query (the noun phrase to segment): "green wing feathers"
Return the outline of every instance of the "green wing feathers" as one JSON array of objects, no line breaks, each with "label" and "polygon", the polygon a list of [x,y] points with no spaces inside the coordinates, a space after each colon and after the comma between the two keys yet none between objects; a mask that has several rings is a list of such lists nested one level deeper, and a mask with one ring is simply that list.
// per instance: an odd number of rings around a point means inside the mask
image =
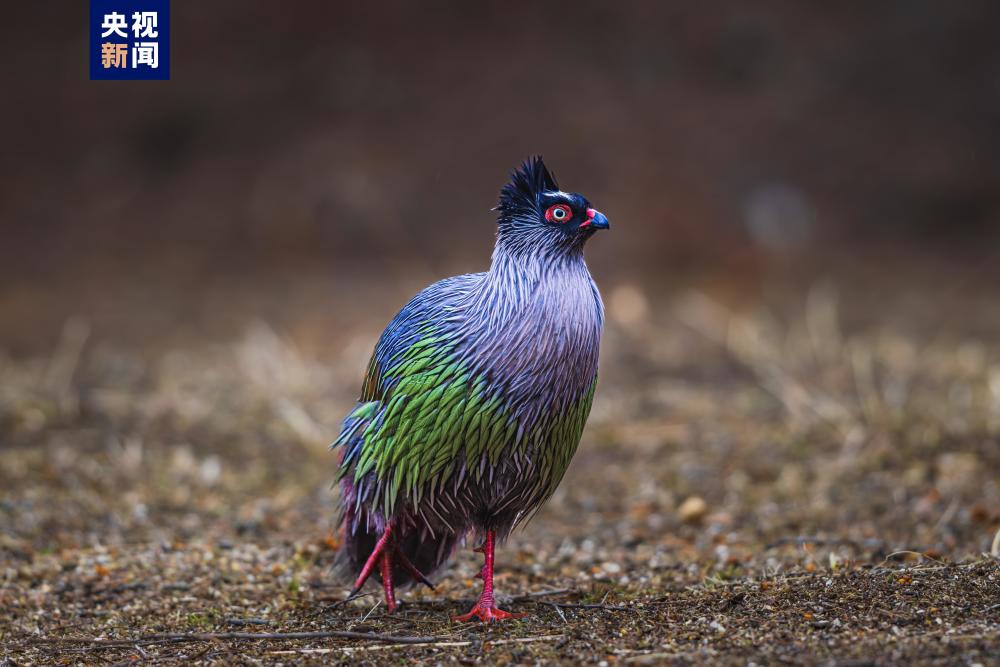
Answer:
[{"label": "green wing feathers", "polygon": [[468,473],[475,478],[480,474],[482,457],[486,456],[492,466],[533,444],[540,445],[532,463],[545,487],[538,490],[544,499],[554,491],[573,456],[591,406],[596,380],[579,400],[562,413],[540,421],[530,432],[519,432],[518,421],[505,404],[499,388],[492,387],[487,377],[470,372],[468,363],[456,357],[453,345],[427,328],[421,338],[384,363],[371,362],[361,402],[347,418],[336,444],[346,448],[339,473],[341,478],[350,475],[356,484],[373,472],[381,491],[378,496],[384,516],[390,516],[403,497],[417,504],[425,494],[437,493],[460,465],[468,465]]}]

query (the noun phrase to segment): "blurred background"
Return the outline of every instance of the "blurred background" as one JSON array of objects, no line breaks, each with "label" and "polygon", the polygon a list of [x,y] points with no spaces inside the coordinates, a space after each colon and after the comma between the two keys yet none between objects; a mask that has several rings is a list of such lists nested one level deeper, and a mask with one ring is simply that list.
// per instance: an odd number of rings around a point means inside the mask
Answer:
[{"label": "blurred background", "polygon": [[[606,290],[621,281],[641,283],[651,294],[707,284],[742,303],[755,300],[770,278],[843,274],[880,298],[879,279],[897,282],[902,265],[913,267],[936,289],[977,290],[993,282],[1000,214],[1000,52],[994,39],[1000,8],[988,0],[950,2],[716,3],[699,9],[679,3],[638,2],[624,9],[612,3],[355,3],[175,2],[172,82],[89,82],[86,75],[85,5],[68,12],[59,2],[22,3],[10,9],[3,42],[0,282],[4,340],[19,350],[50,343],[65,316],[84,313],[101,332],[143,339],[188,321],[214,331],[228,315],[275,315],[271,308],[294,307],[339,327],[359,316],[332,303],[371,290],[385,291],[382,319],[415,289],[441,275],[483,268],[489,256],[495,195],[510,169],[529,154],[542,153],[565,186],[583,192],[609,214],[615,229],[591,251],[591,263]],[[216,296],[232,289],[247,293],[250,303]]]},{"label": "blurred background", "polygon": [[542,153],[564,188],[584,193],[613,223],[588,246],[588,262],[609,307],[600,389],[584,443],[559,495],[515,543],[524,577],[592,576],[640,586],[661,586],[665,565],[701,562],[705,568],[751,568],[781,557],[828,562],[788,536],[828,534],[836,558],[860,558],[904,548],[955,556],[987,550],[1000,520],[1000,349],[1000,47],[1000,4],[992,0],[851,2],[295,3],[174,1],[171,82],[88,82],[86,3],[22,2],[5,9],[0,46],[0,445],[4,559],[48,567],[38,553],[82,563],[69,550],[190,540],[222,545],[284,536],[294,547],[332,532],[330,442],[359,389],[362,369],[382,327],[413,293],[442,276],[486,268],[493,241],[495,195],[511,169],[530,154]]}]

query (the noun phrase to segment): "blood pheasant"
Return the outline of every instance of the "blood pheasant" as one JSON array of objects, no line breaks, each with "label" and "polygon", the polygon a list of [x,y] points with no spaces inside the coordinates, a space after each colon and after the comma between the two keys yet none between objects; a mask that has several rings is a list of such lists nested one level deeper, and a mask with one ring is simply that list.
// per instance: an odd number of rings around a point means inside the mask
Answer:
[{"label": "blood pheasant", "polygon": [[444,563],[469,533],[481,537],[483,591],[477,605],[459,620],[475,617],[487,622],[515,616],[496,607],[493,589],[494,546],[540,507],[556,490],[579,443],[594,395],[604,308],[583,257],[584,244],[597,230],[608,229],[608,219],[579,194],[562,192],[540,158],[529,159],[500,191],[496,243],[489,271],[447,278],[426,288],[401,309],[382,334],[370,362],[359,403],[346,418],[333,447],[340,450],[341,521],[345,531],[345,552],[355,577],[354,594],[373,573],[382,581],[388,611],[396,609],[395,587],[415,582],[431,585],[427,577]]}]

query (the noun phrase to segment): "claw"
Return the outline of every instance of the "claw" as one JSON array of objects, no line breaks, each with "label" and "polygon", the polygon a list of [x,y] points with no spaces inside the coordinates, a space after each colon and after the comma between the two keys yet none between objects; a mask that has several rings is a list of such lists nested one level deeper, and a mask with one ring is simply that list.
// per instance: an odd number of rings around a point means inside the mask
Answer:
[{"label": "claw", "polygon": [[451,617],[454,622],[465,622],[470,621],[474,616],[484,623],[492,623],[510,619],[516,619],[526,617],[527,613],[513,613],[500,609],[495,606],[484,606],[477,602],[470,612],[459,616]]}]

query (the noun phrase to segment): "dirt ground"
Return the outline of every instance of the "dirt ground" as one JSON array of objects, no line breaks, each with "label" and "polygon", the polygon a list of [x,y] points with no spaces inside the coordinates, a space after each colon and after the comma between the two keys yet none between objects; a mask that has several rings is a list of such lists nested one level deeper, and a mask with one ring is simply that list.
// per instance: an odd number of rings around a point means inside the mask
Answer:
[{"label": "dirt ground", "polygon": [[652,289],[622,282],[605,288],[609,317],[598,397],[578,455],[557,494],[535,520],[498,550],[498,590],[505,607],[529,616],[495,627],[451,622],[477,595],[477,555],[467,548],[435,579],[437,589],[405,591],[399,613],[387,617],[376,588],[345,604],[347,586],[330,572],[340,542],[334,527],[333,457],[326,448],[359,387],[361,369],[391,305],[326,306],[309,321],[280,315],[237,327],[232,335],[168,337],[145,345],[124,343],[89,319],[69,319],[49,353],[0,354],[0,665],[181,664],[474,663],[948,665],[1000,665],[1000,543],[1000,343],[988,336],[997,314],[984,302],[962,326],[924,328],[903,317],[845,323],[853,294],[822,285],[767,308],[732,309],[705,292],[691,291],[655,298]]}]

